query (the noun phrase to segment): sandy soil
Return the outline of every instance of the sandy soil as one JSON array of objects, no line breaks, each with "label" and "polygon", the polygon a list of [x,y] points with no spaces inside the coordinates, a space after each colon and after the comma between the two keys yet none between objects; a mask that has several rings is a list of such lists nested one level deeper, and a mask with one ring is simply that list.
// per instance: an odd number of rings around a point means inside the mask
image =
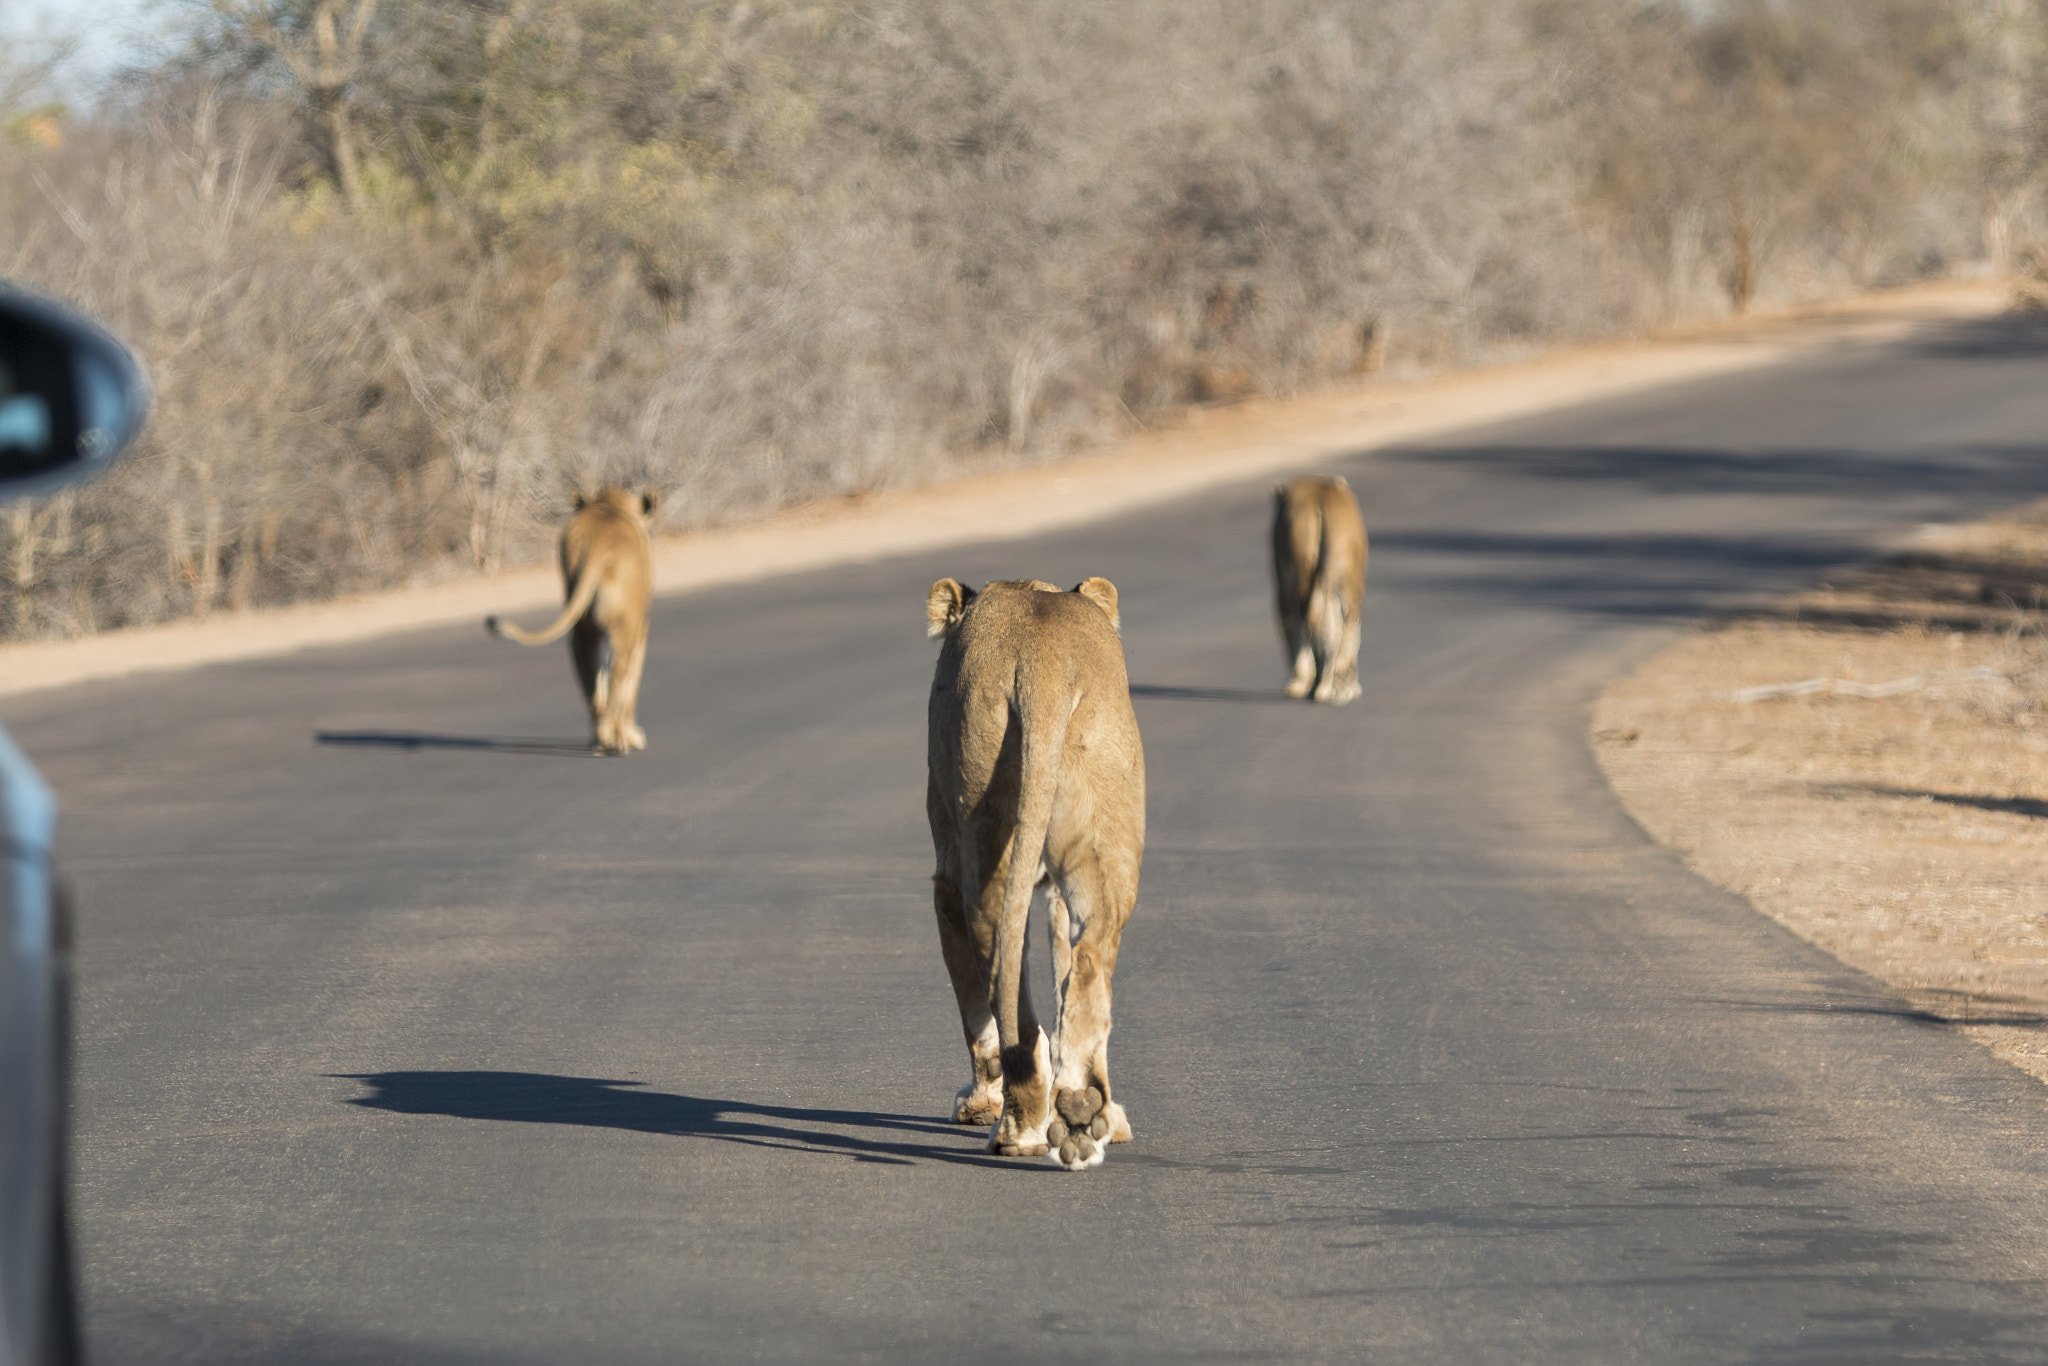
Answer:
[{"label": "sandy soil", "polygon": [[[761,521],[660,540],[655,581],[664,594],[922,550],[1017,536],[1093,521],[1239,478],[1308,467],[1337,453],[1350,454],[1670,383],[1758,367],[1832,346],[1886,339],[1927,323],[1995,314],[2013,298],[2008,282],[1986,281],[1885,292],[1826,308],[1765,315],[1624,344],[1571,349],[1528,361],[1403,384],[1388,382],[1198,412],[1173,429],[1149,432],[1081,458],[962,480],[929,489],[806,505]],[[272,611],[231,614],[100,636],[0,646],[0,696],[148,670],[172,669],[360,640],[396,631],[547,608],[559,601],[559,580],[551,566],[533,566],[489,576]]]},{"label": "sandy soil", "polygon": [[1702,873],[1840,959],[1887,982],[1930,1019],[1955,1024],[2034,1076],[2048,1081],[2048,614],[2048,500],[1998,519],[1927,529],[1901,557],[1681,640],[1608,689],[1595,708],[1592,739],[1609,779],[1636,819]]}]

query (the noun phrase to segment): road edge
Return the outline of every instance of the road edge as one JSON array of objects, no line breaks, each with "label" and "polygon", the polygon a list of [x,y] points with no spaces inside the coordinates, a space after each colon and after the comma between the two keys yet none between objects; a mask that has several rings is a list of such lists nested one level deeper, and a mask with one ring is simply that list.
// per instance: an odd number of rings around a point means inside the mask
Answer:
[{"label": "road edge", "polygon": [[1583,711],[1583,740],[1613,798],[1645,837],[1703,881],[1740,897],[1753,910],[1872,982],[1922,1024],[1955,1029],[2038,1082],[2048,1084],[2048,1041],[2040,1034],[2048,999],[2048,961],[2039,953],[2037,872],[2044,838],[2036,826],[2041,763],[2041,636],[2023,634],[2015,597],[1959,596],[1952,578],[2006,570],[2036,578],[2048,548],[2048,499],[2034,498],[1961,521],[1924,526],[1896,548],[1828,576],[1827,582],[1777,594],[1668,635],[1601,681]]}]

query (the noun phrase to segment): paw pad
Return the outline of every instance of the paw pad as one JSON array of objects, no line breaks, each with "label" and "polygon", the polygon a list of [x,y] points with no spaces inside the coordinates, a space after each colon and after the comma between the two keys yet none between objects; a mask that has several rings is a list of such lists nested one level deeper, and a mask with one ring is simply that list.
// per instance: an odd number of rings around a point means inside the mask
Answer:
[{"label": "paw pad", "polygon": [[1059,1165],[1071,1170],[1080,1170],[1100,1164],[1112,1125],[1106,1101],[1100,1089],[1091,1086],[1085,1089],[1063,1088],[1055,1096],[1055,1116],[1047,1126],[1046,1137]]}]

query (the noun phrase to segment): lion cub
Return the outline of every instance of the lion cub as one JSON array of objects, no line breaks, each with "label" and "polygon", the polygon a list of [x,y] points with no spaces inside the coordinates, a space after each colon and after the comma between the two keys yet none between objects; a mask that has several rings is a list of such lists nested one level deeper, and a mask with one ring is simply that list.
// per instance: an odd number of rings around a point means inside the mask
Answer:
[{"label": "lion cub", "polygon": [[[930,636],[943,638],[930,696],[927,810],[936,853],[934,896],[942,950],[954,986],[974,1078],[956,1097],[955,1122],[992,1123],[988,1151],[1008,1155],[1050,1154],[1057,1165],[1077,1171],[1101,1164],[1107,1143],[1128,1141],[1132,1132],[1108,1078],[1106,1045],[1111,1026],[1111,982],[1122,931],[1136,901],[1145,830],[1143,753],[1129,695],[1114,585],[1096,576],[1067,593],[1041,581],[991,583],[979,594],[950,578],[933,584],[926,602]],[[1025,975],[1026,921],[1037,885],[1047,887],[1057,1008],[1054,1034],[1049,1040],[1035,1017]]]},{"label": "lion cub", "polygon": [[1360,696],[1357,668],[1368,543],[1357,501],[1345,479],[1304,476],[1275,487],[1271,537],[1278,612],[1292,675],[1285,692],[1292,697],[1312,696],[1318,701],[1342,705]]},{"label": "lion cub", "polygon": [[602,754],[621,755],[646,746],[645,734],[634,720],[647,643],[652,583],[652,549],[647,520],[655,505],[655,497],[607,486],[590,499],[577,496],[575,513],[560,538],[560,557],[566,604],[556,619],[535,634],[489,616],[484,624],[490,633],[526,645],[545,645],[568,633],[573,665],[591,711],[594,748]]}]

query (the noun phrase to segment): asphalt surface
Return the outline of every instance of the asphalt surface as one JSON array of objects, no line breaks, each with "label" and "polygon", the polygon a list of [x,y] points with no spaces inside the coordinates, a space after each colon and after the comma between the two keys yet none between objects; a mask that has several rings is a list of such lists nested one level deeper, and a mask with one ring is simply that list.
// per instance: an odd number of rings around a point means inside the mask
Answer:
[{"label": "asphalt surface", "polygon": [[[81,912],[78,1189],[89,1334],[99,1362],[1239,1361],[2048,1361],[2048,1092],[1688,872],[1635,828],[1600,780],[1583,731],[1596,688],[1691,619],[1742,595],[1811,581],[1912,528],[2048,492],[2048,338],[2012,324],[1975,324],[1511,425],[1416,449],[1343,460],[1374,534],[1361,702],[1340,710],[1289,703],[1268,599],[1263,482],[1058,536],[774,580],[661,603],[643,707],[647,755],[592,760],[565,658],[459,630],[9,700],[4,718],[57,786]],[[1149,760],[1151,846],[1119,970],[1112,1067],[1138,1136],[1088,1175],[983,1156],[981,1134],[942,1122],[967,1066],[929,912],[923,790],[926,589],[934,578],[1114,579]]]}]

